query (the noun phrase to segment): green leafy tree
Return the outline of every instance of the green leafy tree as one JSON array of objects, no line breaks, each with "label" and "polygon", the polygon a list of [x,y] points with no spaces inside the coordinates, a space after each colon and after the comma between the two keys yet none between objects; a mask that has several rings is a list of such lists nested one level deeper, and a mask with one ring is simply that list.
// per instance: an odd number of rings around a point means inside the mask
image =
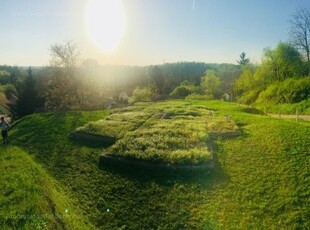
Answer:
[{"label": "green leafy tree", "polygon": [[153,85],[156,87],[157,92],[161,95],[163,94],[163,91],[165,83],[165,77],[164,79],[163,74],[161,68],[158,66],[151,66],[149,70],[149,76]]},{"label": "green leafy tree", "polygon": [[9,79],[10,73],[5,70],[0,70],[0,83],[7,83],[5,81],[9,82],[8,81],[8,80],[5,79]]},{"label": "green leafy tree", "polygon": [[303,65],[302,58],[300,54],[297,49],[296,49],[291,45],[287,43],[280,42],[275,49],[264,49],[264,55],[262,65],[266,65],[269,70],[269,77],[273,80],[281,81],[287,78],[292,77],[299,77],[303,75]]},{"label": "green leafy tree", "polygon": [[8,100],[12,100],[16,97],[18,93],[16,87],[12,84],[6,84],[1,88],[3,88],[3,92],[4,92],[6,97]]},{"label": "green leafy tree", "polygon": [[221,88],[222,84],[220,79],[216,76],[216,74],[214,70],[208,70],[205,75],[202,79],[201,85],[204,90],[205,94],[209,95],[211,98],[218,99],[221,97],[222,92]]},{"label": "green leafy tree", "polygon": [[241,75],[236,79],[234,87],[236,95],[237,96],[242,94],[247,91],[248,91],[253,87],[253,83],[254,77],[255,69],[253,65],[246,65],[242,70]]},{"label": "green leafy tree", "polygon": [[235,96],[239,102],[246,104],[250,104],[254,103],[257,98],[259,94],[265,87],[265,77],[264,79],[265,74],[265,70],[262,66],[258,67],[258,68],[250,64],[248,64],[242,68],[242,72],[240,76],[236,81],[234,87],[234,92]]},{"label": "green leafy tree", "polygon": [[295,47],[288,43],[281,42],[273,49],[265,49],[263,55],[262,64],[258,67],[254,69],[252,65],[247,65],[242,68],[242,73],[235,83],[235,92],[240,102],[250,104],[257,102],[266,104],[271,102],[276,103],[291,102],[292,97],[288,95],[283,87],[287,87],[287,92],[293,92],[289,89],[288,84],[283,85],[282,82],[292,82],[286,79],[298,79],[306,74],[306,73],[301,55]]},{"label": "green leafy tree", "polygon": [[23,81],[21,80],[27,76],[27,73],[23,70],[25,69],[15,66],[0,66],[0,84],[12,84],[16,87]]}]

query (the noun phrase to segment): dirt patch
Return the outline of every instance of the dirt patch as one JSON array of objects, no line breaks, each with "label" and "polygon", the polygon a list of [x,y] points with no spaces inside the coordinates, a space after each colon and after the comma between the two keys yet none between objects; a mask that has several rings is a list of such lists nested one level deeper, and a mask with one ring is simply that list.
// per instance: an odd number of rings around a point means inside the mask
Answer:
[{"label": "dirt patch", "polygon": [[268,116],[275,118],[290,119],[297,119],[297,117],[299,121],[300,120],[310,121],[310,115],[297,115],[299,116],[293,115],[286,115],[272,114],[268,114]]}]

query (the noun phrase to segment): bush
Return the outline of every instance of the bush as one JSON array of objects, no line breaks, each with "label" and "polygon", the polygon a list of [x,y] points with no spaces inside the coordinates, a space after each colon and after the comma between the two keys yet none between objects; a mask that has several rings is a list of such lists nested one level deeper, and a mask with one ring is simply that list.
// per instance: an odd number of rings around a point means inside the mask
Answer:
[{"label": "bush", "polygon": [[306,78],[296,79],[289,79],[285,81],[281,84],[281,90],[286,103],[294,103],[299,102],[308,98],[309,98],[310,94],[310,81],[309,77],[304,77]]},{"label": "bush", "polygon": [[154,94],[153,90],[152,89],[148,87],[144,88],[136,87],[133,92],[131,97],[130,97],[128,101],[131,105],[132,104],[136,102],[148,102],[152,101],[152,97]]},{"label": "bush", "polygon": [[188,95],[186,98],[186,99],[191,100],[211,100],[213,97],[210,95],[203,95],[196,93],[195,93]]},{"label": "bush", "polygon": [[175,98],[184,98],[191,94],[192,93],[189,87],[185,85],[179,85],[181,86],[177,86],[172,92],[171,94],[170,92],[170,96],[174,97]]},{"label": "bush", "polygon": [[257,100],[258,103],[269,103],[271,102],[278,103],[279,101],[277,97],[278,97],[278,92],[279,88],[278,85],[274,84],[272,84],[265,90],[260,93]]},{"label": "bush", "polygon": [[293,79],[295,78],[290,78],[284,81],[279,83],[275,83],[269,86],[268,87],[267,89],[260,93],[259,97],[257,101],[259,103],[271,102],[276,103],[297,103],[302,101],[305,100],[310,97],[310,81],[309,77],[303,77],[305,78]]},{"label": "bush", "polygon": [[239,98],[239,101],[244,104],[253,104],[255,102],[261,91],[259,88],[258,89],[254,89],[246,92]]}]

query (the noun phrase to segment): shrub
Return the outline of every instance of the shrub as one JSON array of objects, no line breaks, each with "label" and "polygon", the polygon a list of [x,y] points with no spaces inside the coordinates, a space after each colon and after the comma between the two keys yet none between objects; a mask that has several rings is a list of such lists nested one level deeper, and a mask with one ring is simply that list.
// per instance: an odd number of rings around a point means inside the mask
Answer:
[{"label": "shrub", "polygon": [[303,77],[305,78],[293,79],[295,78],[290,78],[284,81],[279,83],[275,83],[269,86],[268,87],[267,89],[260,93],[259,97],[257,101],[259,103],[271,102],[276,103],[295,103],[300,102],[309,98],[310,94],[310,81],[309,77]]},{"label": "shrub", "polygon": [[170,96],[172,96],[174,98],[184,98],[191,94],[192,93],[189,87],[185,85],[179,85],[181,86],[177,86],[170,94]]},{"label": "shrub", "polygon": [[130,97],[128,101],[131,105],[132,104],[136,102],[148,102],[152,101],[152,97],[154,94],[153,90],[152,89],[148,87],[144,88],[136,87],[133,92],[131,97]]},{"label": "shrub", "polygon": [[211,100],[213,97],[210,95],[203,95],[196,93],[195,93],[188,95],[186,98],[186,99],[191,100]]},{"label": "shrub", "polygon": [[281,102],[278,99],[278,93],[279,89],[278,85],[274,84],[272,84],[265,90],[260,93],[258,98],[257,101],[259,103],[267,103],[272,102],[276,103]]},{"label": "shrub", "polygon": [[246,104],[253,104],[255,102],[261,91],[259,88],[258,89],[254,89],[246,92],[242,94],[242,95],[239,99],[240,102]]}]

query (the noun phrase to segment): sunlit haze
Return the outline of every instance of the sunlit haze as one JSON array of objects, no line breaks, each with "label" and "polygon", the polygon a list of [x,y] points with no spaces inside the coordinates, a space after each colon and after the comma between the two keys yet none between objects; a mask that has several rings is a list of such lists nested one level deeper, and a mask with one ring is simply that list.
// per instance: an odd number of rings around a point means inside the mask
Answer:
[{"label": "sunlit haze", "polygon": [[101,48],[103,52],[112,52],[114,48],[118,45],[124,32],[125,26],[125,17],[123,8],[121,0],[91,0],[87,8],[86,13],[86,22],[88,30],[88,34],[90,38],[90,40],[97,44],[99,48]]},{"label": "sunlit haze", "polygon": [[99,64],[122,65],[142,65],[159,64],[170,62],[191,61],[211,63],[235,63],[241,52],[245,52],[252,62],[260,63],[263,49],[267,47],[274,47],[279,41],[288,41],[289,19],[297,8],[310,7],[310,0],[263,0],[259,1],[245,0],[158,0],[154,1],[144,0],[91,0],[45,1],[31,0],[27,1],[13,0],[1,0],[0,5],[0,64],[33,66],[48,65],[50,57],[49,48],[52,44],[70,41],[77,43],[84,59],[95,59]]}]

